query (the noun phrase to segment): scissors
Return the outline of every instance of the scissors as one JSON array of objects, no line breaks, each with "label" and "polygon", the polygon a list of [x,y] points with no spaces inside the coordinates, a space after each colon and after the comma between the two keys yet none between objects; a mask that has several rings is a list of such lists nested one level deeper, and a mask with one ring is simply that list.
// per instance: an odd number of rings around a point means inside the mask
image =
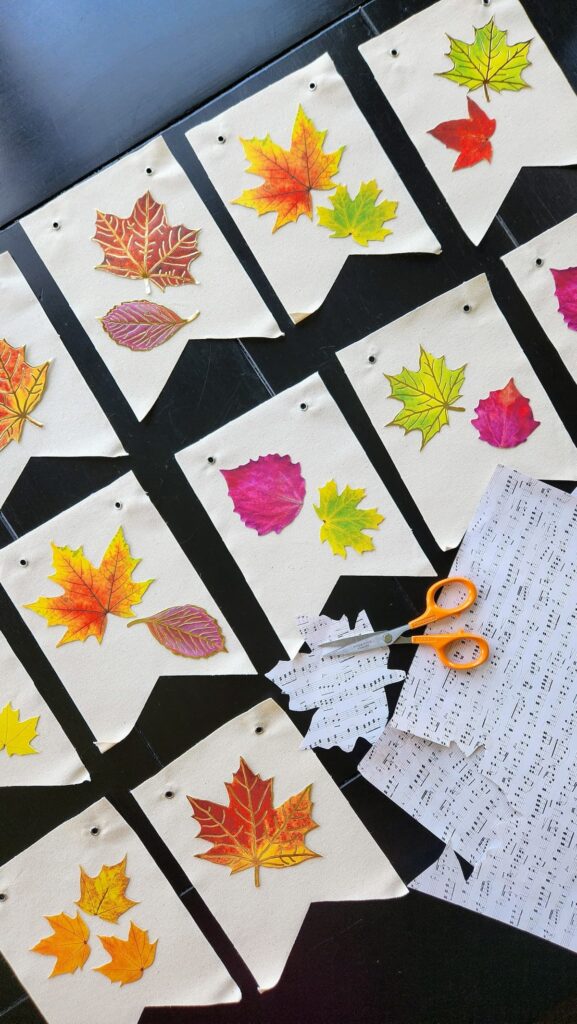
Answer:
[{"label": "scissors", "polygon": [[[395,643],[425,645],[432,648],[446,667],[457,670],[465,670],[475,668],[487,661],[490,651],[488,642],[484,637],[462,631],[440,634],[421,634],[408,637],[402,635],[406,632],[451,616],[460,614],[470,608],[477,597],[477,588],[469,578],[455,576],[435,582],[427,591],[425,612],[408,623],[395,629],[366,633],[320,644],[318,647],[332,649],[338,652],[356,653]],[[440,607],[436,601],[436,596],[443,587],[450,584],[461,584],[467,593],[462,603],[450,608]],[[447,648],[461,640],[472,642],[478,647],[479,653],[475,660],[468,662],[450,660],[447,654]]]}]

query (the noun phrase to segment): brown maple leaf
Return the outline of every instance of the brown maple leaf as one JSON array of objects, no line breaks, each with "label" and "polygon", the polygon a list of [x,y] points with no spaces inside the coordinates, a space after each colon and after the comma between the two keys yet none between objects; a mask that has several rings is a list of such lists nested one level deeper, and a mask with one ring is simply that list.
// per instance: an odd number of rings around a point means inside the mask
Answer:
[{"label": "brown maple leaf", "polygon": [[35,367],[28,364],[25,359],[25,347],[13,348],[4,339],[0,339],[0,451],[6,447],[12,440],[19,441],[25,422],[29,422],[40,428],[42,424],[32,419],[30,414],[41,399],[45,388],[49,362]]},{"label": "brown maple leaf", "polygon": [[190,263],[201,255],[196,242],[200,231],[180,225],[172,226],[168,222],[164,204],[155,201],[149,191],[137,200],[131,214],[125,218],[97,211],[95,241],[103,248],[104,260],[95,269],[103,270],[124,278],[137,279],[148,279],[164,291],[166,287],[196,283],[189,270]]},{"label": "brown maple leaf", "polygon": [[225,784],[229,799],[228,806],[188,796],[193,812],[193,816],[200,825],[198,837],[212,844],[212,850],[195,855],[200,859],[231,867],[231,874],[253,868],[255,885],[260,886],[260,868],[285,868],[295,866],[320,855],[306,848],[305,835],[318,826],[312,819],[311,784],[275,809],[273,803],[273,779],[264,780],[252,771],[242,757],[240,765],[231,782]]}]

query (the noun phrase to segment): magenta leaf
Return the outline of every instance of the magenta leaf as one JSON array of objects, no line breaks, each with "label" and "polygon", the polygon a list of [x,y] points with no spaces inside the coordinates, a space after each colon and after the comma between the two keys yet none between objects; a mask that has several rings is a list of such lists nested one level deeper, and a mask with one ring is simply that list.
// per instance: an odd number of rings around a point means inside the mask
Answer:
[{"label": "magenta leaf", "polygon": [[233,501],[234,509],[245,525],[263,535],[273,532],[279,533],[295,520],[302,508],[306,490],[306,486],[299,463],[293,463],[289,455],[269,454],[230,470],[221,470],[227,484],[229,494]]},{"label": "magenta leaf", "polygon": [[202,608],[194,605],[185,605],[167,608],[148,617],[134,620],[127,624],[129,628],[138,624],[146,624],[153,637],[163,646],[176,655],[191,658],[208,658],[220,652],[226,652],[225,640],[218,622]]},{"label": "magenta leaf", "polygon": [[555,294],[558,300],[558,308],[569,328],[573,330],[577,330],[577,267],[571,267],[564,269],[556,269],[550,268],[555,282]]},{"label": "magenta leaf", "polygon": [[470,422],[477,429],[482,440],[497,448],[508,448],[515,447],[526,441],[529,436],[540,424],[534,417],[529,401],[518,390],[512,377],[504,388],[490,392],[488,398],[480,400],[475,410],[478,418]]},{"label": "magenta leaf", "polygon": [[104,330],[117,344],[137,352],[149,351],[161,345],[170,339],[186,324],[197,318],[198,312],[185,320],[169,308],[148,300],[133,300],[112,307],[101,320]]}]

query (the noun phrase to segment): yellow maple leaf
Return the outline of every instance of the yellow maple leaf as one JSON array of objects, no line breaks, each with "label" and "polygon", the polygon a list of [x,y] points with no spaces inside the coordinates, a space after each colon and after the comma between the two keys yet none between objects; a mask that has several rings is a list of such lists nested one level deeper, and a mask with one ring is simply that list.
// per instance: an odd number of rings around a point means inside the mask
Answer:
[{"label": "yellow maple leaf", "polygon": [[99,873],[93,877],[88,875],[81,866],[80,883],[81,895],[76,905],[86,912],[107,921],[115,923],[121,915],[137,903],[126,897],[125,892],[130,879],[125,874],[127,855],[123,860],[117,864],[111,866],[103,865]]},{"label": "yellow maple leaf", "polygon": [[366,492],[364,488],[353,489],[348,486],[339,494],[336,482],[332,480],[319,489],[320,497],[319,506],[314,506],[316,514],[323,522],[320,532],[321,542],[328,541],[334,554],[346,558],[346,547],[349,546],[359,553],[374,550],[373,539],[361,532],[366,529],[377,529],[384,518],[376,509],[359,509],[358,505],[364,499]]},{"label": "yellow maple leaf", "polygon": [[2,338],[0,344],[0,452],[12,441],[19,441],[25,423],[29,422],[40,428],[42,424],[31,418],[30,414],[42,398],[46,384],[49,362],[36,366],[29,365],[25,359],[25,347],[13,348]]},{"label": "yellow maple leaf", "polygon": [[317,131],[312,121],[299,105],[292,132],[290,150],[285,150],[267,135],[264,139],[240,139],[249,165],[247,172],[261,176],[265,180],[260,186],[244,191],[233,203],[255,209],[259,215],[275,211],[277,216],[273,232],[289,222],[294,222],[303,214],[312,219],[312,190],[333,190],[337,184],[330,179],[338,170],[344,146],[331,153],[325,153],[323,147],[327,131]]},{"label": "yellow maple leaf", "polygon": [[148,939],[148,932],[139,928],[135,923],[131,921],[128,939],[124,940],[113,936],[98,936],[104,948],[111,958],[109,962],[93,969],[105,975],[111,982],[119,982],[120,986],[140,980],[144,971],[151,966],[155,959],[157,940],[151,944]]},{"label": "yellow maple leaf", "polygon": [[54,934],[41,940],[30,950],[43,955],[56,957],[56,961],[52,971],[50,977],[68,973],[74,973],[78,968],[82,968],[89,956],[90,948],[88,944],[89,930],[78,912],[75,919],[65,913],[45,917],[53,930]]},{"label": "yellow maple leaf", "polygon": [[132,557],[122,529],[121,527],[110,543],[98,568],[94,567],[84,554],[82,546],[76,550],[52,544],[54,574],[49,578],[62,587],[64,593],[56,597],[42,597],[25,607],[45,617],[49,626],[66,626],[66,632],[58,642],[57,646],[94,636],[101,642],[105,632],[108,613],[125,618],[133,618],[132,605],[139,604],[144,594],[153,580],[138,582],[132,581],[132,573],[141,560]]},{"label": "yellow maple leaf", "polygon": [[0,750],[5,749],[7,754],[11,756],[15,754],[20,756],[39,753],[31,745],[32,740],[37,736],[36,727],[40,716],[33,717],[20,722],[20,710],[12,708],[11,701],[0,712]]}]

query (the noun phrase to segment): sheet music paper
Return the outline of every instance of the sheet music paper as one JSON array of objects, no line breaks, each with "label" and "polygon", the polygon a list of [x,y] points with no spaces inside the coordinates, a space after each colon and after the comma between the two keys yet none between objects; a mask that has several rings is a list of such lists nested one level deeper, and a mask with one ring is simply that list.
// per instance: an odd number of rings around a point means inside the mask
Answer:
[{"label": "sheet music paper", "polygon": [[[419,648],[389,727],[358,767],[365,777],[474,865],[509,840],[518,817],[542,816],[562,792],[571,792],[572,742],[577,716],[574,699],[574,682],[577,666],[577,543],[575,539],[577,504],[575,497],[500,466],[482,500],[456,558],[452,572],[474,579],[480,595],[470,610],[458,618],[444,621],[443,629],[460,629],[485,635],[492,649],[489,661],[478,669],[458,672],[444,668],[433,653]],[[455,596],[445,591],[439,603],[452,603]]]},{"label": "sheet music paper", "polygon": [[304,640],[311,650],[309,654],[299,652],[291,662],[281,661],[265,676],[289,696],[289,708],[298,711],[317,709],[301,745],[301,749],[339,747],[345,751],[352,751],[358,738],[362,737],[373,743],[381,733],[388,719],[388,705],[385,688],[389,684],[403,681],[405,674],[402,670],[388,670],[389,647],[384,646],[376,652],[350,654],[322,649],[318,645],[350,635],[359,635],[373,630],[365,611],[358,614],[355,626],[351,631],[346,615],[336,622],[327,616],[313,617],[300,616],[297,621]]}]

